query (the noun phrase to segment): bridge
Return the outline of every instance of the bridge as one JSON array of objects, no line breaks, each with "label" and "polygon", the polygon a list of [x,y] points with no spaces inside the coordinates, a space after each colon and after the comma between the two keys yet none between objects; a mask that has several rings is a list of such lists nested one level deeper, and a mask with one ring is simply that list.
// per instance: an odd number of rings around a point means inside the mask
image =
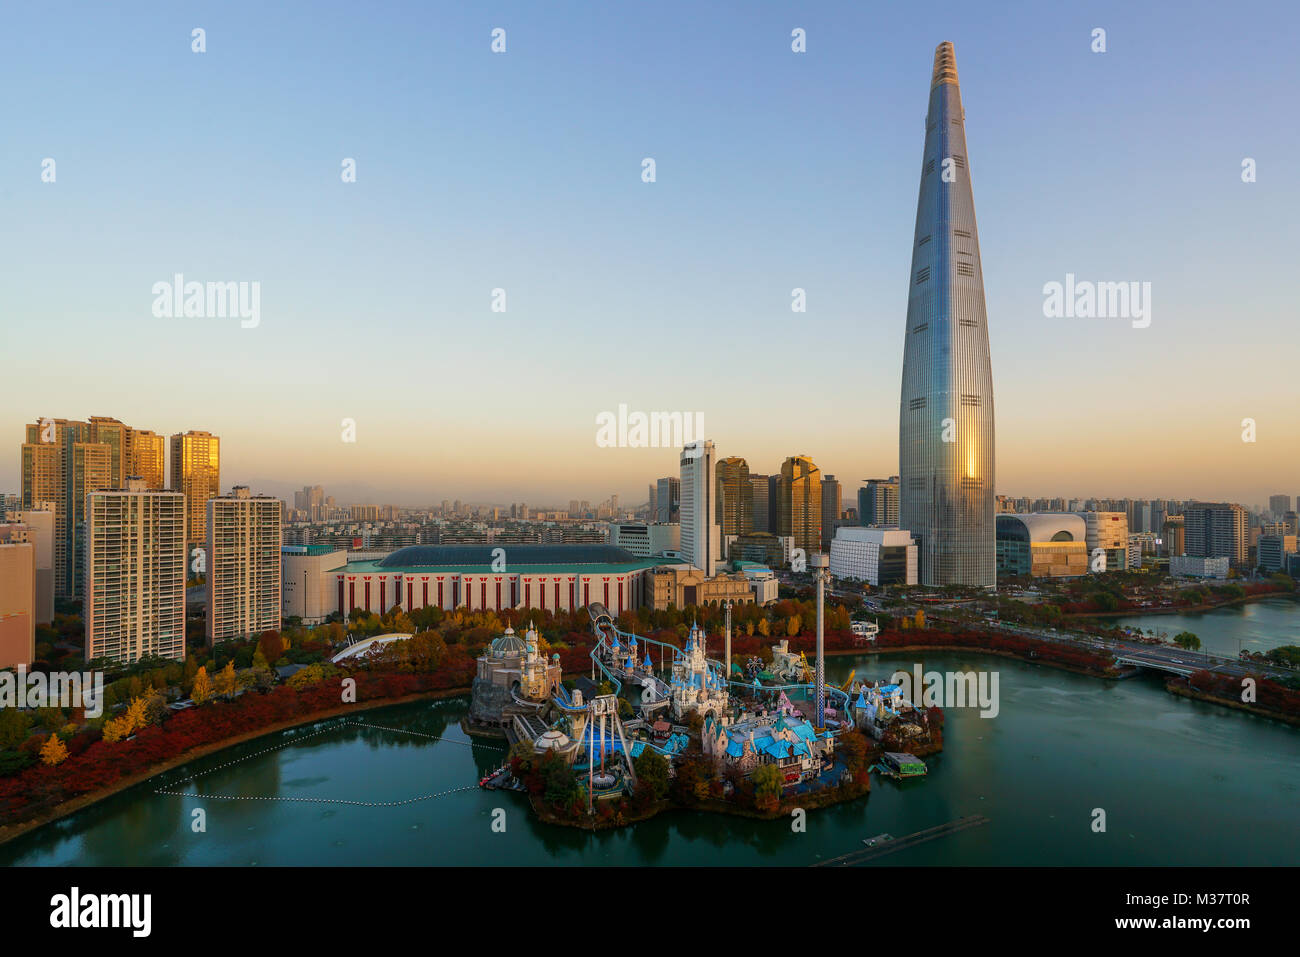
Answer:
[{"label": "bridge", "polygon": [[1116,657],[1114,662],[1118,665],[1156,670],[1187,677],[1199,670],[1208,670],[1207,665],[1200,663],[1191,664],[1178,657],[1173,657],[1154,652],[1130,652]]}]

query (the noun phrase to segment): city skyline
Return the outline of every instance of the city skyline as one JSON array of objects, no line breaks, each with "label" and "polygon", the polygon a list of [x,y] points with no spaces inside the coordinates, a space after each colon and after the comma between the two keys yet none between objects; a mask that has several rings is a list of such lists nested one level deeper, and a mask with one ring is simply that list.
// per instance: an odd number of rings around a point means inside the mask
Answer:
[{"label": "city skyline", "polygon": [[[207,16],[208,52],[191,53],[187,26],[137,11],[87,10],[67,32],[18,9],[0,71],[65,77],[43,100],[12,103],[2,168],[12,187],[0,251],[14,267],[0,299],[17,332],[61,343],[57,401],[44,363],[18,363],[0,382],[0,434],[14,436],[33,416],[108,413],[167,434],[200,427],[223,437],[226,481],[280,494],[308,480],[366,499],[638,497],[646,476],[671,474],[674,450],[600,448],[595,417],[619,406],[700,412],[718,449],[771,469],[798,450],[838,475],[896,474],[896,410],[917,138],[916,67],[945,35],[961,48],[980,184],[990,337],[998,369],[998,492],[1097,489],[1260,502],[1295,475],[1300,446],[1293,376],[1251,374],[1263,354],[1294,355],[1300,339],[1286,288],[1288,227],[1270,211],[1296,206],[1298,186],[1281,172],[1299,144],[1293,127],[1275,123],[1296,73],[1282,29],[1264,35],[1231,21],[1207,35],[1196,20],[1101,4],[1086,22],[1065,11],[980,11],[940,3],[932,22],[911,24],[905,11],[691,10],[694,29],[680,36],[673,8],[592,20],[577,34],[524,5],[502,10],[508,52],[490,53],[491,19],[455,10],[435,24],[416,13],[309,19],[237,4]],[[178,274],[200,281],[260,282],[262,316],[254,329],[235,320],[155,318],[153,286]],[[1151,282],[1154,316],[1146,329],[1118,319],[1046,318],[1043,286],[1067,279]],[[779,343],[802,328],[833,388],[806,389]],[[438,59],[382,43],[408,15],[443,37]],[[428,91],[470,88],[473,96],[440,95],[436,120],[414,127],[400,121]],[[392,57],[410,69],[410,86],[369,74],[365,65]],[[290,91],[266,80],[267,57],[299,77]],[[148,369],[149,389],[122,389],[121,369]],[[0,460],[0,489],[18,487],[17,463]],[[56,182],[41,182],[40,157],[58,161]],[[792,28],[807,31],[807,53],[791,52]],[[357,182],[340,182],[340,162],[356,160]],[[509,293],[506,313],[490,311],[494,288]],[[1092,52],[1094,26],[1107,29],[1107,52]],[[806,290],[807,313],[790,312],[794,288]],[[641,182],[643,158],[657,160],[656,182]],[[357,443],[340,442],[343,419],[356,422]],[[221,370],[222,390],[204,385],[201,370]],[[1258,162],[1258,181],[1242,182],[1243,159]],[[1257,422],[1256,442],[1241,442],[1244,418]],[[112,107],[126,96],[138,103],[129,116]]]}]

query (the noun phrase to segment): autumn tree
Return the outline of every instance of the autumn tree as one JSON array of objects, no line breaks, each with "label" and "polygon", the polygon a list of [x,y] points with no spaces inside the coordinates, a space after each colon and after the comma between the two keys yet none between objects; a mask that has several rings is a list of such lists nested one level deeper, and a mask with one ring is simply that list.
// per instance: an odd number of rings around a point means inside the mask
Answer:
[{"label": "autumn tree", "polygon": [[40,750],[40,759],[44,765],[52,767],[61,763],[68,757],[68,751],[66,746],[57,734],[51,734]]},{"label": "autumn tree", "polygon": [[229,696],[235,692],[237,685],[237,680],[233,658],[228,662],[223,670],[217,674],[214,680],[215,688],[218,694]]},{"label": "autumn tree", "polygon": [[211,698],[213,693],[211,682],[207,673],[206,665],[200,667],[195,675],[190,698],[197,704],[203,704]]},{"label": "autumn tree", "polygon": [[282,637],[278,631],[269,630],[262,633],[258,640],[258,649],[269,664],[273,664],[284,655],[284,645]]}]

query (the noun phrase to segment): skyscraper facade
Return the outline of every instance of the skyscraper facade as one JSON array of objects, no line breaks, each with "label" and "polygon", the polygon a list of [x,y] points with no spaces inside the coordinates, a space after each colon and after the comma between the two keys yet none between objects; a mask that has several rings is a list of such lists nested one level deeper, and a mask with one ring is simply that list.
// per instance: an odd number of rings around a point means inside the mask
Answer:
[{"label": "skyscraper facade", "polygon": [[809,556],[821,548],[822,491],[820,470],[808,456],[798,455],[789,457],[783,463],[780,474],[779,535],[793,537],[793,546],[804,550]]},{"label": "skyscraper facade", "polygon": [[700,440],[683,448],[680,459],[680,535],[682,556],[687,562],[702,570],[708,578],[714,575],[720,556],[717,517],[714,447],[712,441]]},{"label": "skyscraper facade", "polygon": [[658,480],[657,484],[656,501],[657,516],[654,520],[663,523],[670,523],[679,521],[680,496],[680,479],[673,477],[666,477]]},{"label": "skyscraper facade", "polygon": [[770,521],[769,486],[769,476],[764,474],[756,475],[751,473],[750,477],[753,527],[754,532],[772,533],[774,530]]},{"label": "skyscraper facade", "polygon": [[994,463],[994,413],[985,298],[960,92],[952,44],[944,42],[935,50],[910,277],[900,408],[900,525],[914,534],[919,548],[921,584],[932,586],[952,585],[995,586]]},{"label": "skyscraper facade", "polygon": [[750,481],[749,468],[745,458],[733,456],[718,461],[716,468],[718,513],[723,535],[743,535],[753,531],[753,491]]},{"label": "skyscraper facade", "polygon": [[1244,568],[1247,562],[1248,541],[1247,532],[1247,513],[1242,506],[1232,503],[1212,503],[1196,502],[1189,506],[1184,513],[1186,555],[1209,558],[1226,557],[1234,568]]},{"label": "skyscraper facade", "polygon": [[843,512],[842,487],[834,475],[827,475],[822,479],[821,498],[821,550],[829,554],[830,544]]},{"label": "skyscraper facade", "polygon": [[219,438],[206,431],[190,431],[171,435],[170,490],[184,493],[185,498],[187,551],[204,544],[206,525],[206,501],[219,493]]}]

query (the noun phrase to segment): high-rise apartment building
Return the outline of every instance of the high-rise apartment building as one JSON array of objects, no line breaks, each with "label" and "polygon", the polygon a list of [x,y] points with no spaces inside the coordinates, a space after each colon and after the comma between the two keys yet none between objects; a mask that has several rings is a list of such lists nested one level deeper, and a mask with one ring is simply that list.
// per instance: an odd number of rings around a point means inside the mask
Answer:
[{"label": "high-rise apartment building", "polygon": [[[40,503],[52,503],[54,514],[54,562],[55,588],[61,597],[79,597],[82,593],[84,561],[85,497],[90,490],[113,487],[114,450],[125,441],[125,427],[113,420],[79,421],[46,418],[26,426],[24,443],[21,450],[22,509],[37,509]],[[121,458],[119,449],[117,462],[120,469]]]},{"label": "high-rise apartment building", "polygon": [[88,496],[87,516],[84,618],[86,630],[86,658],[128,662],[150,657],[185,659],[186,520],[184,495],[178,492],[149,490],[142,479],[131,477],[123,489],[91,491]]},{"label": "high-rise apartment building", "polygon": [[994,408],[985,298],[961,99],[952,43],[944,42],[936,49],[929,100],[909,286],[900,408],[900,524],[918,539],[921,584],[932,586],[959,584],[989,587],[995,586],[994,463]]},{"label": "high-rise apartment building", "polygon": [[744,458],[733,456],[718,460],[716,467],[717,491],[717,512],[723,536],[747,534],[753,530],[753,494],[748,465]]},{"label": "high-rise apartment building", "polygon": [[794,548],[803,549],[808,556],[821,549],[822,487],[820,470],[807,455],[788,456],[781,467],[780,478],[779,535],[792,537]]},{"label": "high-rise apartment building", "polygon": [[265,631],[278,629],[281,621],[281,500],[267,496],[251,496],[248,487],[236,486],[228,495],[214,497],[206,502],[207,594],[207,637],[210,645],[222,641],[256,636]]},{"label": "high-rise apartment building", "polygon": [[54,550],[55,546],[54,523],[54,503],[38,503],[38,509],[14,511],[11,524],[0,524],[0,541],[30,543],[34,548],[35,603],[33,608],[34,624],[51,624],[54,619]]},{"label": "high-rise apartment building", "polygon": [[699,440],[683,448],[680,457],[680,539],[682,556],[689,563],[702,570],[707,577],[713,577],[721,557],[716,497],[717,493],[713,442],[706,440]]},{"label": "high-rise apartment building", "polygon": [[864,487],[858,490],[858,521],[861,526],[894,527],[899,526],[899,476],[893,476],[887,479],[864,479]]},{"label": "high-rise apartment building", "polygon": [[202,546],[205,538],[207,500],[219,494],[220,463],[219,438],[207,431],[191,431],[173,434],[170,439],[170,490],[182,493],[185,497],[187,530],[186,535],[187,552],[198,546]]},{"label": "high-rise apartment building", "polygon": [[166,483],[166,442],[164,436],[151,431],[131,429],[128,434],[129,462],[126,475],[139,477],[144,481],[146,488],[153,490],[164,490]]},{"label": "high-rise apartment building", "polygon": [[1285,494],[1269,495],[1269,511],[1276,517],[1281,517],[1291,510],[1291,499],[1289,495]]},{"label": "high-rise apartment building", "polygon": [[1247,512],[1242,506],[1231,503],[1215,503],[1193,502],[1184,513],[1186,555],[1206,558],[1227,557],[1231,566],[1244,569],[1247,561]]}]

